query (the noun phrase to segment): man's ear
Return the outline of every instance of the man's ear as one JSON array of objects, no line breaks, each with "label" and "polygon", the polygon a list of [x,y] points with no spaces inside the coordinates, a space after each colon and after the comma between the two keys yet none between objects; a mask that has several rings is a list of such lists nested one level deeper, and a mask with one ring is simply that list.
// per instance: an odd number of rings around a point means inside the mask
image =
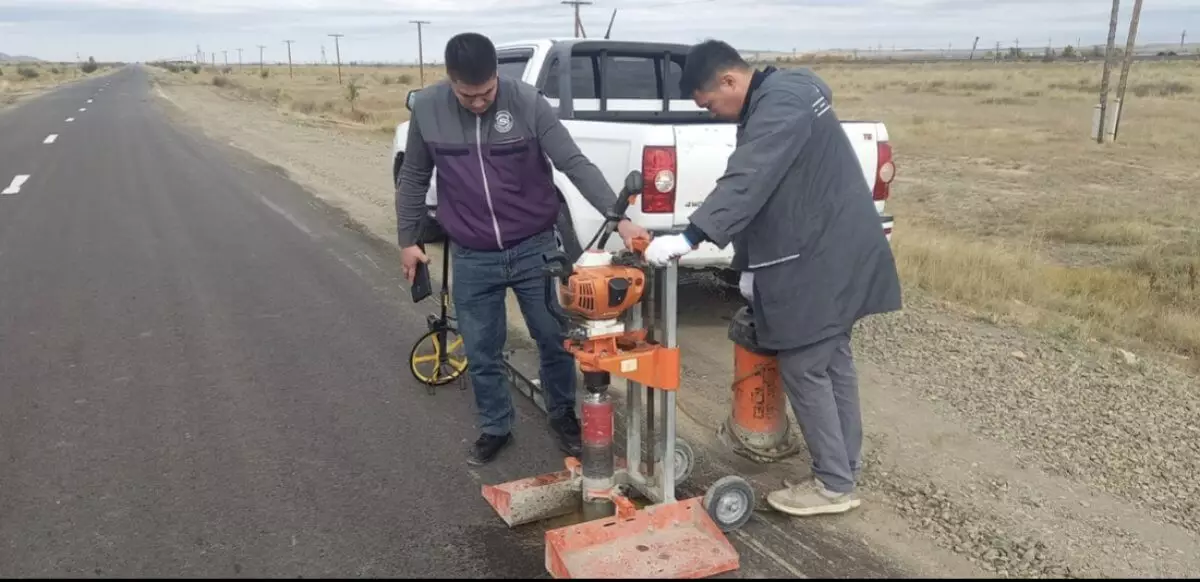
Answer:
[{"label": "man's ear", "polygon": [[737,89],[737,79],[732,73],[727,72],[721,74],[720,81],[720,85],[727,88],[732,89]]}]

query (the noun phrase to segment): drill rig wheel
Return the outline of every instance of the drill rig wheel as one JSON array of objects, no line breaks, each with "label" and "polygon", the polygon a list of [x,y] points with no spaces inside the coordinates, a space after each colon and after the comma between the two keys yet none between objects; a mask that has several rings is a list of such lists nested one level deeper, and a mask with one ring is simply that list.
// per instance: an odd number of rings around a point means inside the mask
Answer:
[{"label": "drill rig wheel", "polygon": [[[675,487],[680,487],[690,476],[695,464],[695,454],[693,449],[689,443],[681,438],[677,438],[675,443],[674,460],[674,465]],[[664,456],[661,440],[656,449],[656,458],[661,460]]]},{"label": "drill rig wheel", "polygon": [[746,480],[737,476],[726,476],[714,483],[708,490],[703,500],[703,506],[720,530],[725,533],[737,530],[748,522],[754,511],[755,499],[755,494],[752,488]]},{"label": "drill rig wheel", "polygon": [[410,354],[410,371],[417,380],[430,387],[444,386],[460,378],[467,368],[467,361],[462,337],[452,328],[447,327],[429,331],[416,342]]}]

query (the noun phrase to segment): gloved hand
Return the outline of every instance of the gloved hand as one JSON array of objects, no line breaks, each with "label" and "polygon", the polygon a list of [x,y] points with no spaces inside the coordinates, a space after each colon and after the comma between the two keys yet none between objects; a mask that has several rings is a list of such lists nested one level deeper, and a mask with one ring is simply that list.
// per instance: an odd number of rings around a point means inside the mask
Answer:
[{"label": "gloved hand", "polygon": [[694,250],[692,243],[682,234],[654,237],[645,253],[645,258],[651,264],[658,267],[667,266],[671,260],[678,258]]},{"label": "gloved hand", "polygon": [[742,296],[748,301],[752,301],[753,297],[753,284],[754,276],[753,272],[747,271],[741,273],[741,275],[739,282],[739,288]]}]

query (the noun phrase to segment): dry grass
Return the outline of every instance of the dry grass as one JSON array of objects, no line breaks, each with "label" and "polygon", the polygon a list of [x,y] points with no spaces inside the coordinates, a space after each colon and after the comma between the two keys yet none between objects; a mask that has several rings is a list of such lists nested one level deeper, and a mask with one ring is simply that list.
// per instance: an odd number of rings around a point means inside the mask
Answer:
[{"label": "dry grass", "polygon": [[[265,67],[266,76],[261,75],[258,65],[247,65],[241,68],[235,67],[203,67],[198,74],[187,68],[171,74],[177,81],[202,84],[210,84],[243,98],[270,102],[282,111],[291,114],[324,119],[354,128],[391,133],[397,124],[407,119],[408,113],[404,106],[404,100],[409,90],[420,87],[418,69],[414,67],[342,67],[342,85],[338,83],[337,68],[332,66],[295,66],[290,77],[287,66]],[[443,71],[428,67],[425,72],[426,83],[432,83],[441,78]],[[353,102],[351,98],[351,86],[356,87]]]},{"label": "dry grass", "polygon": [[[9,105],[22,98],[37,94],[58,85],[77,78],[77,71],[74,64],[68,65],[53,63],[0,63],[0,106]],[[92,75],[105,71],[102,69]]]},{"label": "dry grass", "polygon": [[[1179,353],[1200,356],[1200,296],[1196,290],[1200,259],[1200,208],[1195,196],[1200,145],[1200,62],[1138,63],[1133,67],[1119,143],[1100,146],[1088,139],[1101,71],[1098,63],[1032,63],[899,65],[821,64],[812,67],[832,86],[841,118],[882,120],[888,125],[899,168],[891,209],[899,220],[895,243],[903,277],[910,287],[984,310],[996,318],[1011,318],[1066,334],[1110,338],[1138,338]],[[408,90],[419,85],[416,68],[343,67],[344,84],[339,86],[334,67],[296,67],[293,79],[284,67],[271,67],[265,79],[255,66],[171,74],[179,82],[215,85],[230,95],[270,102],[286,114],[321,118],[345,127],[390,133],[408,115],[402,103]],[[353,108],[349,102],[347,86],[352,79],[359,89]],[[427,84],[441,78],[442,69],[426,69]]]},{"label": "dry grass", "polygon": [[887,122],[899,169],[891,208],[899,219],[894,241],[904,280],[915,288],[1007,318],[1068,334],[1105,338],[1138,338],[1179,354],[1200,356],[1200,295],[1197,291],[1200,255],[1200,207],[1195,196],[1200,145],[1200,62],[1136,63],[1131,73],[1119,142],[1100,146],[1088,139],[1101,73],[1100,64],[1065,63],[814,66],[835,90],[835,103],[843,119],[879,119]]}]

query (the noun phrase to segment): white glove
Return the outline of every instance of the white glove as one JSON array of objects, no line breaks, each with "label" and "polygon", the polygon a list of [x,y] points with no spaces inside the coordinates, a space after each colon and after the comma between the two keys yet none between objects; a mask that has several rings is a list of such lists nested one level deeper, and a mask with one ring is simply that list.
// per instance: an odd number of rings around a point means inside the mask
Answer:
[{"label": "white glove", "polygon": [[753,301],[753,284],[754,276],[753,272],[747,271],[742,273],[739,282],[739,288],[742,296],[748,301]]},{"label": "white glove", "polygon": [[694,250],[693,246],[683,234],[677,234],[653,238],[645,253],[646,260],[651,264],[658,267],[667,266],[671,260],[676,259]]}]

